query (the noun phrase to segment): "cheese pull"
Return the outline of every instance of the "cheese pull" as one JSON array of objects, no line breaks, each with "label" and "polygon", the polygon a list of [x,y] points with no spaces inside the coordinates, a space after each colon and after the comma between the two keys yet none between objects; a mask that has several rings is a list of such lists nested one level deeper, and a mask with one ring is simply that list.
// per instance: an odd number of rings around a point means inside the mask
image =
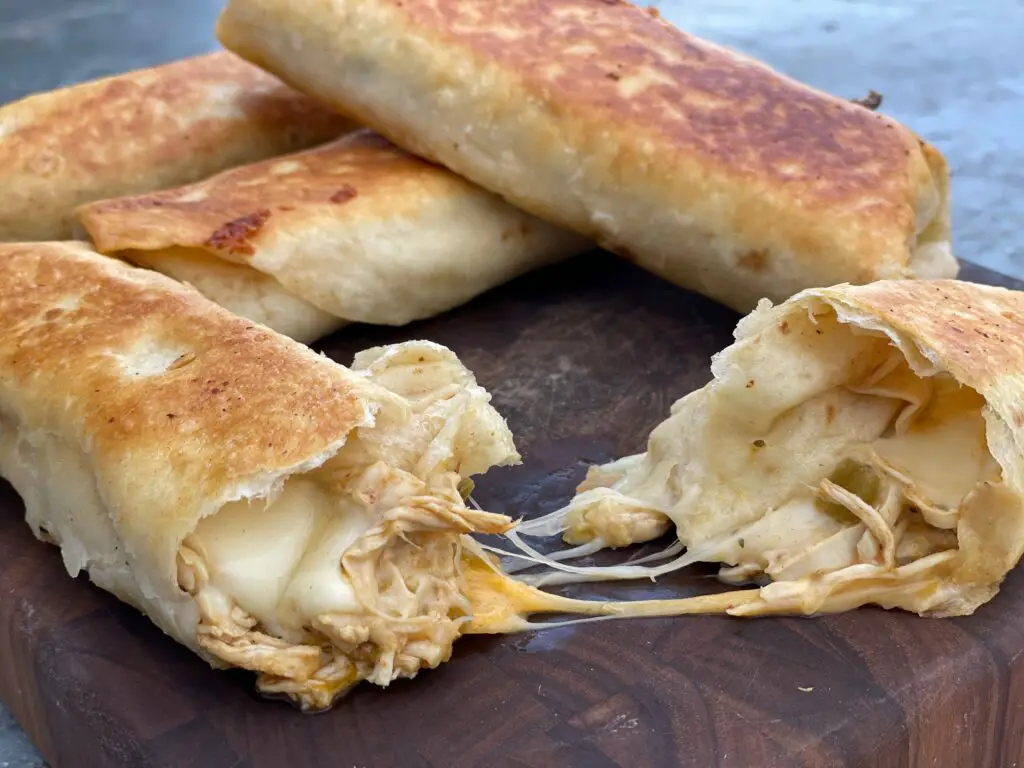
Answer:
[{"label": "cheese pull", "polygon": [[[646,452],[593,470],[570,504],[545,517],[525,521],[507,535],[520,562],[506,566],[525,584],[535,587],[591,580],[653,578],[697,562],[720,563],[723,582],[759,586],[726,595],[624,609],[609,605],[604,611],[725,612],[736,615],[833,613],[871,604],[933,616],[968,615],[991,598],[1024,549],[1024,501],[1021,420],[1016,410],[1024,364],[1024,294],[954,281],[881,282],[866,286],[809,290],[774,308],[768,301],[739,323],[735,343],[714,358],[712,383],[676,402],[669,417],[652,432]],[[676,540],[659,554],[617,565],[577,565],[577,556],[645,541],[673,528]],[[573,548],[544,555],[530,540],[559,533]]]}]

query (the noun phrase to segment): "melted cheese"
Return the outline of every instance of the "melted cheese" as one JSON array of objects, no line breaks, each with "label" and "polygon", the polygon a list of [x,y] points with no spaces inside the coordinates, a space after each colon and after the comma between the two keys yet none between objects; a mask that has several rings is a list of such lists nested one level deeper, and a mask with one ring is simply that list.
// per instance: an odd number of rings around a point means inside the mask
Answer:
[{"label": "melted cheese", "polygon": [[[873,447],[880,457],[911,479],[928,501],[945,508],[955,508],[983,480],[998,477],[998,468],[987,447],[985,424],[979,407],[948,414],[943,419],[929,413],[905,433],[877,440]],[[971,395],[981,397],[968,390]]]},{"label": "melted cheese", "polygon": [[[873,507],[882,501],[863,474],[863,470],[876,477],[891,470],[898,472],[901,502],[891,511],[898,518],[903,509],[918,507],[936,535],[915,538],[914,550],[930,554],[949,542],[936,528],[955,529],[963,500],[983,482],[999,480],[999,468],[988,450],[983,414],[984,400],[972,389],[961,387],[949,377],[938,376],[925,380],[914,375],[901,357],[896,366],[884,365],[878,380],[854,389],[884,401],[901,401],[906,404],[891,428],[835,457],[834,480],[838,481],[847,457],[862,468],[857,488],[848,483],[858,480],[857,473],[845,472],[847,488]],[[836,571],[862,562],[861,538],[873,536],[852,514],[816,499],[810,488],[730,537],[712,551],[709,559],[738,565],[722,572],[728,580],[765,573],[777,581],[788,581]],[[911,550],[904,547],[897,551],[904,556]],[[886,519],[885,523],[891,527],[895,520]]]},{"label": "melted cheese", "polygon": [[347,580],[342,576],[341,561],[343,554],[370,526],[371,520],[365,509],[342,502],[318,528],[283,595],[279,610],[282,621],[291,626],[306,624],[318,615],[359,613],[364,610]]},{"label": "melted cheese", "polygon": [[210,586],[230,598],[242,609],[253,616],[269,631],[297,642],[311,619],[323,612],[348,613],[360,607],[341,569],[341,553],[370,526],[368,517],[346,509],[337,509],[338,502],[313,481],[301,477],[290,480],[273,501],[241,501],[228,504],[215,514],[201,521],[191,538],[202,550],[210,578]]}]

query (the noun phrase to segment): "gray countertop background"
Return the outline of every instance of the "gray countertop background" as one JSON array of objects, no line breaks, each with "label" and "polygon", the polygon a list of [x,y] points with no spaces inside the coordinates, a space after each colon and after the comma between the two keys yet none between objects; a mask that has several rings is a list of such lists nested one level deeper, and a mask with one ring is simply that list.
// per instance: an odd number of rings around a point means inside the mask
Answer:
[{"label": "gray countertop background", "polygon": [[[871,88],[885,94],[884,110],[917,131],[947,154],[954,176],[954,221],[958,256],[1024,279],[1024,235],[1021,228],[1024,164],[1024,0],[654,0],[665,17],[692,32],[759,57],[784,72],[843,97],[860,97]],[[31,93],[211,50],[216,45],[211,29],[224,0],[0,0],[0,104]],[[34,768],[44,763],[0,704],[0,768]]]}]

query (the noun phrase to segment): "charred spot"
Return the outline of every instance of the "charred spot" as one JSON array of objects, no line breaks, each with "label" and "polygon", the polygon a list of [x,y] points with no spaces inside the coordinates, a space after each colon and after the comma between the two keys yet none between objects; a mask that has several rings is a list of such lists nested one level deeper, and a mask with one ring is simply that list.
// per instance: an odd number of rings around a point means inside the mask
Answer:
[{"label": "charred spot", "polygon": [[239,218],[229,222],[214,232],[205,243],[206,246],[233,254],[251,255],[256,251],[250,240],[258,234],[272,213],[266,209],[262,209],[251,214]]},{"label": "charred spot", "polygon": [[295,210],[295,207],[291,205],[281,205],[277,207],[280,212],[290,212]]},{"label": "charred spot", "polygon": [[763,439],[758,439],[754,440],[752,444],[755,449],[760,449],[765,447],[767,445]]},{"label": "charred spot", "polygon": [[765,249],[753,249],[740,256],[737,263],[739,267],[754,272],[762,272],[768,267],[770,253]]},{"label": "charred spot", "polygon": [[107,421],[108,424],[112,424],[115,422],[115,418],[114,417],[110,417]]},{"label": "charred spot", "polygon": [[606,73],[605,78],[615,81],[619,81],[621,79],[621,75],[614,73]]},{"label": "charred spot", "polygon": [[358,192],[353,186],[346,184],[334,192],[329,199],[331,203],[342,204],[347,202],[353,199],[357,196]]},{"label": "charred spot", "polygon": [[788,335],[791,331],[788,321],[783,321],[779,326],[780,333],[784,335]]},{"label": "charred spot", "polygon": [[169,366],[168,370],[176,370],[188,365],[196,360],[196,354],[189,352],[181,355]]},{"label": "charred spot", "polygon": [[60,317],[63,313],[63,310],[55,308],[46,311],[43,316],[44,320],[49,321],[53,321]]},{"label": "charred spot", "polygon": [[872,111],[878,110],[884,100],[882,94],[873,90],[869,90],[868,94],[864,97],[852,99],[851,102]]},{"label": "charred spot", "polygon": [[749,389],[754,387],[755,385],[755,380],[752,379],[747,382],[745,386]]},{"label": "charred spot", "polygon": [[172,413],[168,413],[167,416],[168,419],[172,419],[176,418],[176,414]]}]

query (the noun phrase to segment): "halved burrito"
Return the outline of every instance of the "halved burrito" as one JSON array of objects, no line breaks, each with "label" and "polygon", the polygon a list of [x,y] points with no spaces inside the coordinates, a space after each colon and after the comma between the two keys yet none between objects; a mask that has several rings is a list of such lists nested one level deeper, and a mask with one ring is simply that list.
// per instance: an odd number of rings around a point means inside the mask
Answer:
[{"label": "halved burrito", "polygon": [[910,277],[955,277],[958,268],[950,247],[949,170],[940,152],[891,119],[795,82],[750,59],[681,32],[651,12],[618,0],[439,0],[430,3],[387,0],[230,0],[217,26],[223,45],[413,152],[440,163],[537,216],[579,232],[666,279],[748,312],[762,296],[779,302],[804,288]]},{"label": "halved burrito", "polygon": [[508,518],[467,508],[459,491],[470,476],[519,461],[509,430],[469,371],[443,346],[417,341],[361,352],[348,370],[298,344],[231,314],[167,277],[101,256],[76,243],[0,244],[0,472],[24,498],[28,523],[37,535],[58,545],[72,577],[85,570],[94,583],[142,611],[162,629],[216,666],[253,670],[263,691],[286,694],[307,707],[322,707],[359,679],[382,685],[444,662],[472,612],[461,568],[462,534],[501,532],[510,524]]},{"label": "halved burrito", "polygon": [[72,236],[74,207],[95,200],[187,184],[233,166],[301,149],[328,141],[355,127],[352,122],[228,52],[222,51],[29,96],[0,108],[0,241],[64,239]]},{"label": "halved burrito", "polygon": [[[954,281],[885,281],[862,287],[841,286],[804,292],[778,307],[765,303],[738,325],[736,343],[714,358],[712,383],[676,402],[670,417],[652,432],[646,452],[593,469],[570,505],[550,516],[529,522],[510,535],[549,570],[523,580],[537,585],[591,579],[649,578],[701,561],[721,564],[721,577],[729,583],[755,582],[764,586],[715,596],[716,604],[680,601],[680,612],[727,611],[735,615],[804,614],[842,611],[870,603],[938,617],[970,614],[997,593],[1000,583],[1024,552],[1024,447],[1021,384],[1024,373],[1024,293]],[[647,562],[605,567],[573,566],[559,559],[655,539],[674,529],[675,543]],[[558,533],[575,546],[551,558],[540,556],[523,537]]]},{"label": "halved burrito", "polygon": [[449,349],[420,340],[365,351],[347,369],[260,325],[235,316],[175,280],[95,253],[82,243],[0,244],[0,473],[21,494],[33,533],[59,546],[69,574],[86,573],[93,582],[144,613],[160,628],[212,664],[255,671],[261,692],[289,697],[305,709],[322,709],[360,680],[384,686],[447,661],[461,633],[515,632],[532,626],[528,614],[566,610],[598,616],[661,614],[675,606],[587,603],[548,595],[504,575],[472,533],[499,534],[512,527],[510,518],[466,506],[472,476],[520,461],[511,434],[485,392]]},{"label": "halved burrito", "polygon": [[439,314],[523,273],[586,250],[591,244],[579,235],[538,220],[445,169],[417,159],[368,130],[359,130],[324,146],[229,170],[199,183],[172,190],[87,204],[77,211],[79,222],[98,250],[162,272],[193,285],[207,297],[234,312],[306,343],[349,322],[398,325]]}]

